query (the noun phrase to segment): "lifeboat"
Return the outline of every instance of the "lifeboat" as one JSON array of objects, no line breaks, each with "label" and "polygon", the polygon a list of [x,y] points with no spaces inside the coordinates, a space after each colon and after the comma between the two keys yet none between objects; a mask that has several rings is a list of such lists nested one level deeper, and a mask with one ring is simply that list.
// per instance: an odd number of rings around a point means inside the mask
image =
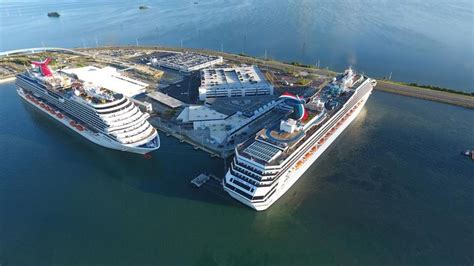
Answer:
[{"label": "lifeboat", "polygon": [[296,167],[297,169],[302,166],[303,162],[302,161],[298,161],[296,164]]},{"label": "lifeboat", "polygon": [[56,113],[56,116],[61,119],[64,117],[61,113]]},{"label": "lifeboat", "polygon": [[83,131],[84,129],[84,127],[78,124],[75,126],[79,131]]},{"label": "lifeboat", "polygon": [[43,103],[38,104],[41,106],[39,107],[45,108],[46,105]]},{"label": "lifeboat", "polygon": [[75,126],[76,124],[76,122],[72,120],[71,120],[69,124],[72,126]]},{"label": "lifeboat", "polygon": [[317,147],[312,147],[311,151],[313,152],[317,151]]}]

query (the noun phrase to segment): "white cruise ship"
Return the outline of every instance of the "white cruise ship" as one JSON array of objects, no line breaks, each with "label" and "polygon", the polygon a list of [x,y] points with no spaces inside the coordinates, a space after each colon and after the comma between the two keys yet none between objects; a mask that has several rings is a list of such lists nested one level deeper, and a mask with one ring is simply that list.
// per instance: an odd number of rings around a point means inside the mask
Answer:
[{"label": "white cruise ship", "polygon": [[228,171],[223,181],[223,187],[232,197],[258,211],[267,209],[287,191],[355,118],[363,107],[377,82],[365,76],[356,74],[350,68],[324,88],[308,99],[304,100],[297,96],[286,94],[281,95],[279,110],[287,110],[286,114],[279,124],[269,126],[261,130],[255,137],[237,146],[235,150],[235,155]]},{"label": "white cruise ship", "polygon": [[76,76],[59,71],[53,71],[47,66],[51,60],[49,58],[42,62],[32,62],[33,68],[16,76],[17,93],[29,103],[44,113],[92,142],[105,147],[117,150],[141,154],[148,153],[159,148],[160,140],[156,129],[147,121],[149,114],[141,112],[128,98],[96,85],[79,80]]}]

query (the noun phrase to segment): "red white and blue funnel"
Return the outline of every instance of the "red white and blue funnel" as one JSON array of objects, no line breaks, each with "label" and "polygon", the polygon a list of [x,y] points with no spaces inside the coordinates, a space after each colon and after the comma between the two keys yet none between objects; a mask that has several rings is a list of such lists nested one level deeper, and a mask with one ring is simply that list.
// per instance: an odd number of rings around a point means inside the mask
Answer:
[{"label": "red white and blue funnel", "polygon": [[304,99],[300,98],[299,96],[295,95],[285,92],[278,98],[282,99],[287,100],[293,104],[294,104],[296,112],[297,120],[303,121],[307,119],[308,115],[308,114],[304,107]]}]

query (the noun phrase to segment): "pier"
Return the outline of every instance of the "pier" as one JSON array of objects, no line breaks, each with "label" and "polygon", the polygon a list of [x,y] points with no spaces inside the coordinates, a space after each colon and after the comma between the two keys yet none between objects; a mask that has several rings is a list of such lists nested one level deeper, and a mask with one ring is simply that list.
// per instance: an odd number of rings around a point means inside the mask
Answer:
[{"label": "pier", "polygon": [[[225,155],[219,153],[215,151],[208,148],[200,143],[195,142],[189,139],[184,136],[177,133],[161,125],[156,123],[150,122],[157,129],[164,133],[167,137],[171,137],[171,136],[177,139],[181,143],[186,143],[192,146],[194,150],[201,150],[206,152],[209,153],[212,158],[217,158],[215,157],[222,158],[226,158]],[[228,156],[231,154],[227,155]]]}]

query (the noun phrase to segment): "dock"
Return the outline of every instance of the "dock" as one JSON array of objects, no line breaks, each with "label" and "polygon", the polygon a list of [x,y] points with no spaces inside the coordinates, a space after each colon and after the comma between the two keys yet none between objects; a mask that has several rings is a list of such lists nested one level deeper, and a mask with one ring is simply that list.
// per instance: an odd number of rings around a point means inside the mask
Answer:
[{"label": "dock", "polygon": [[204,174],[201,174],[198,176],[192,180],[191,179],[191,183],[197,187],[200,187],[207,182],[210,178],[208,175]]},{"label": "dock", "polygon": [[161,124],[150,122],[156,129],[162,131],[160,132],[164,132],[167,137],[171,136],[177,138],[180,143],[184,143],[184,142],[192,146],[194,150],[201,150],[205,152],[209,153],[210,157],[213,158],[225,158],[231,155],[232,154],[222,154],[205,146],[200,143],[195,142],[192,140],[171,130],[170,129],[163,126]]}]

